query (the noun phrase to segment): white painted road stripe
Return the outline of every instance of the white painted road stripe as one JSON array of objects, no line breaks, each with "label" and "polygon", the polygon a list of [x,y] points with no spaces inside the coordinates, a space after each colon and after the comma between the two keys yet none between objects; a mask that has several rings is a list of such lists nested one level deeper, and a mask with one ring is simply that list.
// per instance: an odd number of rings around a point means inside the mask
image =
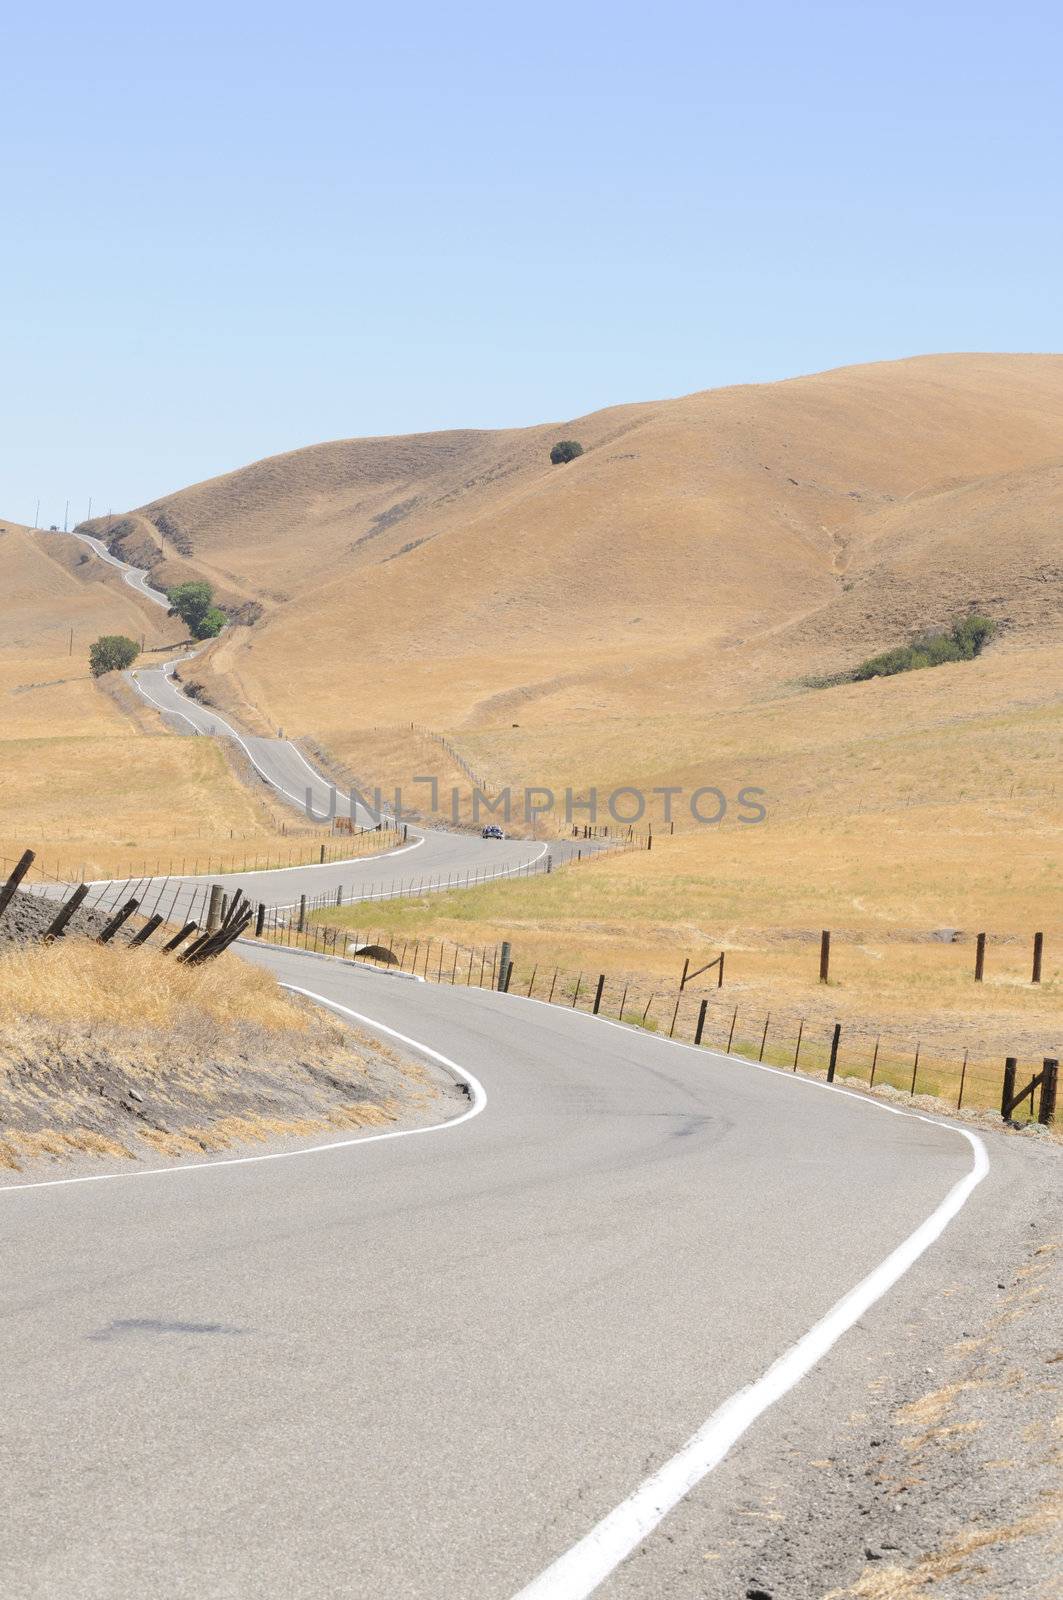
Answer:
[{"label": "white painted road stripe", "polygon": [[840,1337],[884,1296],[942,1233],[989,1171],[989,1161],[982,1140],[967,1130],[948,1124],[934,1124],[949,1127],[969,1142],[975,1155],[971,1171],[952,1188],[941,1203],[914,1232],[754,1382],[727,1399],[675,1455],[532,1582],[520,1590],[513,1600],[585,1600],[648,1536],[686,1495],[725,1458],[733,1445],[768,1408],[787,1394],[831,1349]]}]

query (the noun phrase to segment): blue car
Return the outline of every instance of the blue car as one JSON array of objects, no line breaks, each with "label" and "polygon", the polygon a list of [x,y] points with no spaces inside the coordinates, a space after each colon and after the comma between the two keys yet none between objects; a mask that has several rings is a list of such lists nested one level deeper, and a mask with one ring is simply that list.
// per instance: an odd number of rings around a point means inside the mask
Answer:
[{"label": "blue car", "polygon": [[481,836],[485,839],[503,840],[505,836],[501,828],[497,825],[488,825],[483,828]]}]

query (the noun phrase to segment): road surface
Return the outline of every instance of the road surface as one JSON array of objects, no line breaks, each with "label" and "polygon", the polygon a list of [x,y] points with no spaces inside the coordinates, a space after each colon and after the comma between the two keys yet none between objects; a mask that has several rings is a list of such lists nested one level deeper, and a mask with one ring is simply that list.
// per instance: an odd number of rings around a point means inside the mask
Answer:
[{"label": "road surface", "polygon": [[170,603],[166,594],[152,587],[147,581],[147,573],[142,569],[134,567],[112,555],[103,541],[87,534],[75,530],[66,536],[75,538],[90,548],[103,561],[121,571],[125,583],[152,602],[168,610]]},{"label": "road surface", "polygon": [[[341,889],[344,900],[378,901],[402,895],[524,875],[567,860],[581,849],[588,854],[602,847],[596,842],[503,840],[487,842],[475,834],[411,827],[404,845],[388,853],[325,866],[180,880],[160,877],[97,886],[91,902],[110,909],[134,894],[148,913],[158,909],[170,920],[203,919],[208,883],[219,883],[229,893],[238,886],[251,900],[273,906],[297,906],[300,894],[333,896]],[[350,799],[310,765],[291,740],[254,737],[228,718],[188,697],[174,677],[176,667],[194,652],[157,665],[136,667],[125,675],[138,694],[156,709],[173,732],[226,738],[237,744],[260,779],[288,806],[317,821],[351,814]],[[148,586],[144,572],[112,556],[102,541],[86,534],[74,533],[102,559],[123,572],[126,582],[157,603],[168,605],[166,596]],[[356,802],[353,819],[360,827],[374,827],[380,815]],[[37,886],[40,893],[62,895],[66,886]]]},{"label": "road surface", "polygon": [[[0,1253],[5,1291],[0,1312],[0,1590],[7,1600],[109,1600],[116,1595],[472,1600],[571,1600],[590,1594],[659,1597],[662,1551],[687,1556],[699,1581],[682,1594],[710,1596],[694,1518],[658,1520],[693,1481],[705,1498],[729,1494],[728,1462],[706,1477],[737,1425],[743,1461],[784,1429],[820,1433],[851,1406],[890,1332],[899,1302],[911,1318],[950,1274],[968,1269],[992,1227],[1009,1227],[1012,1185],[969,1134],[839,1091],[517,997],[421,984],[291,952],[252,951],[284,979],[434,1050],[473,1080],[464,1119],[422,1133],[349,1141],[314,1151],[41,1186],[15,1177],[0,1192]],[[831,1381],[798,1380],[818,1356]]]}]

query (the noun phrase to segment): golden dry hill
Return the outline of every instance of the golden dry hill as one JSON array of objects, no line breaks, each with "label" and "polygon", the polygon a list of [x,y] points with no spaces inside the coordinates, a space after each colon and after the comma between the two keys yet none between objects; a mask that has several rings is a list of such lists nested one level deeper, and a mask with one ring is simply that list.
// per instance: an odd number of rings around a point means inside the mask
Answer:
[{"label": "golden dry hill", "polygon": [[[227,596],[264,602],[267,614],[253,631],[239,630],[213,653],[233,697],[342,749],[351,728],[411,720],[471,729],[663,712],[680,701],[701,707],[760,699],[807,673],[831,673],[924,627],[946,625],[975,604],[1010,630],[1037,629],[1058,612],[1063,486],[1063,356],[929,356],[613,409],[536,428],[337,442],[281,455],[165,498],[120,522],[140,539],[210,575]],[[551,467],[548,448],[560,436],[580,439],[586,454],[566,466]]]},{"label": "golden dry hill", "polygon": [[129,873],[150,855],[153,861],[178,853],[193,858],[231,848],[236,853],[244,840],[270,841],[277,832],[272,811],[231,769],[225,746],[208,739],[174,738],[114,675],[98,681],[89,674],[89,646],[100,634],[119,633],[144,642],[147,662],[166,658],[164,646],[180,640],[185,630],[159,607],[142,598],[78,542],[59,534],[41,533],[0,519],[0,862],[14,860],[26,846],[35,848],[47,870]]},{"label": "golden dry hill", "polygon": [[[263,608],[213,644],[195,675],[255,729],[305,734],[363,782],[408,783],[423,772],[465,784],[460,767],[413,723],[442,731],[493,785],[597,786],[754,785],[766,791],[768,823],[743,829],[732,806],[721,828],[696,827],[679,803],[677,838],[536,883],[395,910],[426,933],[514,939],[524,959],[667,980],[686,954],[727,946],[744,1008],[842,1016],[875,1032],[931,1027],[942,1055],[979,1052],[988,1086],[1002,1049],[1058,1054],[1063,1041],[1060,760],[1063,746],[1063,356],[945,355],[867,366],[615,409],[531,428],[343,441],[276,456],[94,526],[165,582],[192,571],[211,577],[225,603]],[[994,618],[998,633],[980,658],[883,680],[810,686],[926,629],[948,627],[973,609]],[[990,980],[973,996],[967,948],[930,941],[934,929],[987,929],[997,942]],[[839,939],[838,985],[819,993],[809,949],[827,925]],[[1035,992],[1023,976],[1033,929],[1047,932],[1045,981]],[[549,446],[567,436],[585,447],[576,461],[552,467]]]}]

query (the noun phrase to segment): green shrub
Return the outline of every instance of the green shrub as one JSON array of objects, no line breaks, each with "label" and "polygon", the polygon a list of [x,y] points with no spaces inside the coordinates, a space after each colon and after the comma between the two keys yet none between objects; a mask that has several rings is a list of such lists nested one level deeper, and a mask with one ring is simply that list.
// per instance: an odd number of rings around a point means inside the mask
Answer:
[{"label": "green shrub", "polygon": [[950,632],[924,636],[909,645],[896,647],[866,660],[856,667],[851,675],[853,681],[865,681],[873,677],[882,677],[976,657],[995,633],[996,627],[992,620],[973,613],[955,625]]},{"label": "green shrub", "polygon": [[93,676],[98,677],[110,671],[123,670],[129,667],[139,654],[139,646],[132,640],[125,636],[117,635],[99,636],[90,647],[90,669]]},{"label": "green shrub", "polygon": [[576,440],[562,440],[555,444],[550,451],[550,459],[553,465],[566,463],[584,454],[582,445]]}]

